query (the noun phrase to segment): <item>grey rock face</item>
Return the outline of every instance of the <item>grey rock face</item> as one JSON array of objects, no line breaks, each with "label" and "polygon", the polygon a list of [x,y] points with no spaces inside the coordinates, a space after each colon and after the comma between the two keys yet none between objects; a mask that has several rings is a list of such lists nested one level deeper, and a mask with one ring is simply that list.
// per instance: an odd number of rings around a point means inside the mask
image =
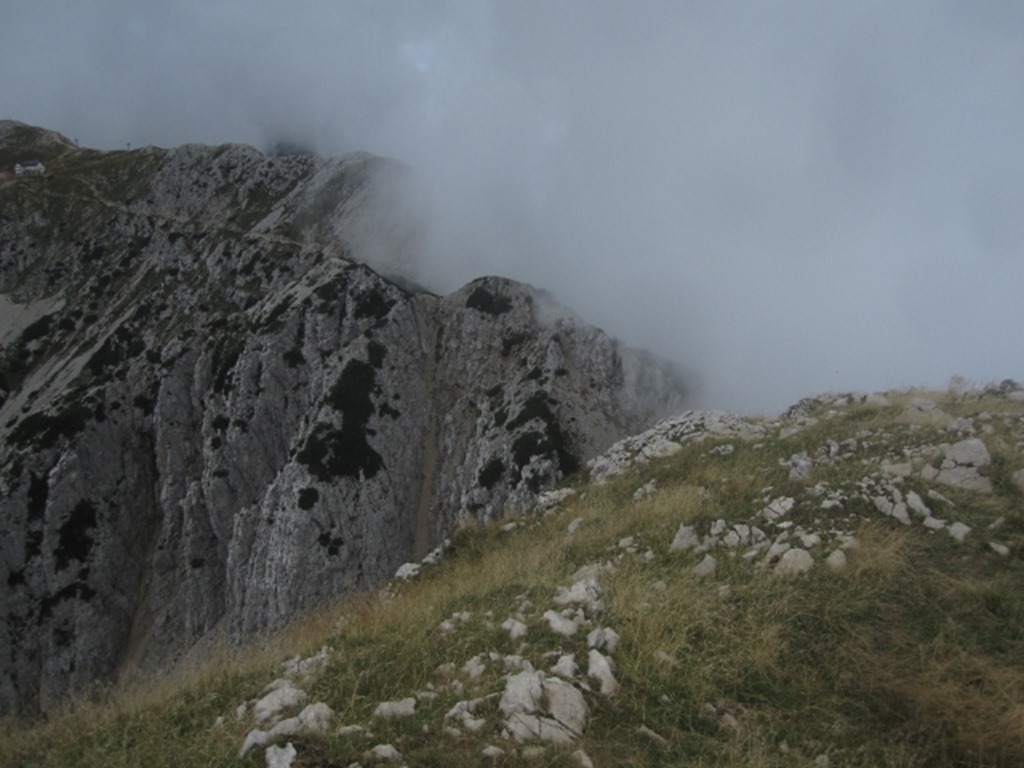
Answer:
[{"label": "grey rock face", "polygon": [[[44,179],[0,186],[0,609],[0,712],[45,710],[71,691],[131,668],[160,669],[203,639],[224,632],[243,642],[343,593],[378,586],[402,563],[423,556],[459,523],[530,505],[536,494],[618,439],[683,406],[681,388],[671,368],[572,318],[543,293],[514,281],[485,277],[444,298],[408,288],[415,274],[415,221],[402,217],[399,164],[362,154],[331,161],[307,157],[267,158],[250,148],[233,146],[109,153],[86,152],[52,135],[33,149],[50,171]],[[0,140],[25,141],[26,130],[3,125]],[[374,269],[398,276],[403,287]]]}]

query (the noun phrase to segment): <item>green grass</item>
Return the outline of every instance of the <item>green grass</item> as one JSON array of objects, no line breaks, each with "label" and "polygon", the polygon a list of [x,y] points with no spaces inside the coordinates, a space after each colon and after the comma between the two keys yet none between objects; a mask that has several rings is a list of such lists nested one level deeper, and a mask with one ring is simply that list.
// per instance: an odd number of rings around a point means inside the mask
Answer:
[{"label": "green grass", "polygon": [[[263,765],[262,749],[239,761],[236,754],[251,723],[237,720],[233,711],[276,677],[280,660],[331,646],[329,667],[300,687],[336,711],[335,725],[360,724],[374,736],[326,734],[288,737],[298,750],[297,766],[373,764],[364,754],[376,743],[393,743],[410,766],[482,765],[481,749],[490,743],[506,750],[498,765],[576,765],[571,751],[582,747],[599,766],[811,766],[824,754],[832,766],[1018,766],[1024,754],[1024,514],[1021,492],[1007,479],[1021,465],[1022,404],[997,396],[934,395],[949,415],[1010,414],[984,437],[993,454],[994,495],[985,496],[932,485],[917,475],[901,483],[923,495],[933,486],[956,503],[955,512],[936,506],[936,514],[970,524],[975,531],[963,544],[917,525],[905,527],[860,503],[830,514],[855,528],[859,546],[848,551],[847,568],[833,572],[820,562],[804,577],[782,578],[719,549],[716,573],[700,578],[692,570],[702,555],[669,551],[669,543],[682,522],[705,532],[713,520],[749,521],[769,496],[791,495],[798,500],[792,519],[809,527],[830,515],[814,507],[807,490],[818,481],[842,489],[877,471],[878,459],[909,447],[956,439],[931,426],[911,431],[899,418],[912,393],[892,395],[890,407],[848,406],[828,419],[819,407],[816,424],[786,438],[776,436],[782,425],[768,423],[768,437],[750,443],[722,438],[686,445],[677,455],[633,470],[603,486],[584,485],[557,513],[523,517],[517,529],[467,528],[456,533],[445,563],[378,594],[351,596],[251,649],[224,650],[214,663],[153,683],[117,688],[32,726],[4,723],[0,764],[14,766]],[[501,736],[497,701],[489,700],[477,711],[488,723],[480,733],[447,734],[444,715],[455,702],[501,692],[506,673],[501,657],[516,653],[541,670],[552,666],[551,652],[573,653],[586,672],[586,632],[565,639],[552,633],[540,617],[579,567],[597,563],[613,564],[601,577],[606,606],[593,625],[612,627],[622,636],[615,658],[620,691],[611,698],[588,692],[589,722],[579,744],[532,758]],[[791,480],[779,460],[869,430],[874,436],[854,460],[818,466],[808,480]],[[372,716],[378,702],[432,692],[409,719],[383,720]],[[984,526],[1003,517],[998,539],[1012,546],[1008,558],[989,552]],[[499,624],[520,612],[530,630],[514,642]],[[485,673],[471,680],[461,670],[469,658],[483,655]],[[633,502],[632,491],[654,477],[658,493]],[[441,622],[463,611],[471,615],[448,632],[439,631]],[[710,455],[709,449],[727,441],[736,446],[729,456]],[[579,517],[582,521],[571,538],[566,527]],[[633,553],[618,545],[633,536]]]}]

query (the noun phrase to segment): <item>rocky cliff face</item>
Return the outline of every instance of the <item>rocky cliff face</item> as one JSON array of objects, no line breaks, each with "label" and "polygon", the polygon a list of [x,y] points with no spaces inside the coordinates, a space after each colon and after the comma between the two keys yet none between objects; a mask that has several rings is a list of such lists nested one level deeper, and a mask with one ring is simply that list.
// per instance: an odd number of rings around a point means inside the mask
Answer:
[{"label": "rocky cliff face", "polygon": [[31,157],[47,163],[44,177],[0,182],[0,712],[44,709],[92,680],[110,679],[127,666],[158,667],[216,632],[242,642],[340,594],[379,585],[403,562],[424,555],[457,524],[530,504],[535,495],[615,440],[682,406],[683,391],[671,368],[572,318],[543,293],[514,281],[485,277],[444,298],[415,289],[415,218],[402,214],[402,165],[364,154],[331,160],[302,157],[269,158],[242,145],[101,153],[78,149],[56,134],[0,122],[0,165]]}]

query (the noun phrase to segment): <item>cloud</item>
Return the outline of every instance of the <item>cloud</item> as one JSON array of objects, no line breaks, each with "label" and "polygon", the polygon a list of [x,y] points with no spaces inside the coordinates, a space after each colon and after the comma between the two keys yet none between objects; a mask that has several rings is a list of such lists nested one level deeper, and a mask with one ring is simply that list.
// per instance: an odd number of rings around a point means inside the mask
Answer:
[{"label": "cloud", "polygon": [[576,0],[504,2],[173,2],[39,2],[10,7],[0,32],[0,67],[12,74],[0,95],[0,114],[54,128],[91,146],[296,141],[330,154],[360,149],[397,157],[413,167],[430,193],[434,227],[423,257],[440,288],[451,288],[487,272],[535,282],[608,331],[680,362],[699,375],[704,406],[774,411],[812,392],[944,383],[955,373],[977,382],[1024,375],[1012,336],[1024,323],[1024,304],[1016,295],[1024,281],[1024,94],[1019,87],[1024,71],[1024,12],[1017,3],[989,1],[824,4],[793,0],[762,3]]}]

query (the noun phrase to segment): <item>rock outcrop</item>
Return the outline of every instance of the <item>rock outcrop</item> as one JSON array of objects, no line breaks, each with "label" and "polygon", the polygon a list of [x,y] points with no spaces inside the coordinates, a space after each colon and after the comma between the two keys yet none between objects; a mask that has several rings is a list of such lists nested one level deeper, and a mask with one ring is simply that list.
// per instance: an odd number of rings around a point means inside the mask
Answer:
[{"label": "rock outcrop", "polygon": [[522,506],[613,442],[682,406],[683,391],[671,368],[558,311],[547,294],[510,280],[484,277],[443,298],[416,287],[416,219],[402,208],[402,165],[363,154],[331,160],[303,156],[268,158],[250,147],[233,146],[104,153],[79,149],[57,135],[9,122],[0,124],[0,163],[28,153],[47,163],[46,178],[0,182],[0,655],[0,712],[45,709],[88,682],[112,678],[127,667],[155,668],[171,662],[202,639],[225,632],[243,642],[345,592],[376,587],[407,560],[420,559],[461,521],[482,520]]}]

